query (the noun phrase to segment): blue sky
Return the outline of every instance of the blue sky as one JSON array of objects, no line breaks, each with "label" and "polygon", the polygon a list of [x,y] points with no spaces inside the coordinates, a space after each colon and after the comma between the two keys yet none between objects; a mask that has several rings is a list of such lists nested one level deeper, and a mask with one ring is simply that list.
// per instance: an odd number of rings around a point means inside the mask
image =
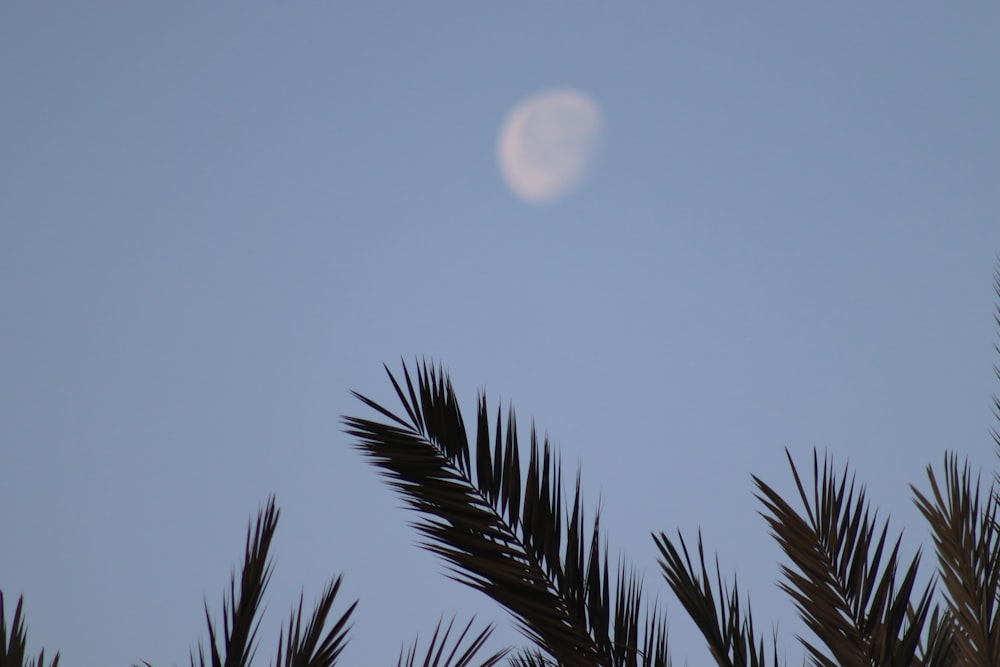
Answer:
[{"label": "blue sky", "polygon": [[[926,540],[908,488],[950,448],[991,471],[997,468],[992,442],[993,275],[1000,247],[999,9],[995,3],[883,3],[738,5],[709,3],[458,3],[160,4],[4,3],[0,8],[0,421],[3,548],[0,590],[26,597],[30,646],[62,651],[66,664],[182,664],[203,631],[202,599],[219,611],[228,576],[241,557],[246,521],[273,491],[282,509],[261,657],[270,657],[279,625],[304,586],[307,600],[342,571],[344,601],[361,598],[345,664],[392,664],[402,644],[429,635],[441,613],[498,622],[497,642],[521,640],[490,602],[446,579],[443,564],[417,548],[407,512],[341,433],[339,416],[369,414],[348,394],[351,388],[393,404],[381,364],[426,357],[445,364],[470,411],[479,388],[549,434],[572,470],[580,462],[588,501],[601,505],[612,557],[627,553],[669,612],[675,662],[709,660],[659,574],[650,532],[703,529],[707,545],[750,591],[759,627],[776,622],[790,661],[798,662],[795,612],[776,589],[779,557],[752,498],[751,472],[790,491],[784,447],[804,464],[814,446],[850,463],[912,548]],[[531,207],[507,191],[495,159],[497,133],[508,110],[527,96],[560,86],[581,90],[599,103],[606,127],[601,151],[581,188],[560,202]]]}]

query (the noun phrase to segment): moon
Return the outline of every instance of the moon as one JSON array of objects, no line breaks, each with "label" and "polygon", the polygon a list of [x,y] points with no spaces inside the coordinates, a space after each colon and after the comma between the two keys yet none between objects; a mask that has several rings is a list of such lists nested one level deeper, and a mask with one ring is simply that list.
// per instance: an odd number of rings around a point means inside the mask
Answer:
[{"label": "moon", "polygon": [[571,89],[555,89],[533,95],[514,106],[503,121],[497,144],[497,156],[501,172],[509,188],[521,199],[532,204],[545,204],[563,198],[576,188],[587,174],[599,146],[603,123],[599,107],[594,100],[582,93]]}]

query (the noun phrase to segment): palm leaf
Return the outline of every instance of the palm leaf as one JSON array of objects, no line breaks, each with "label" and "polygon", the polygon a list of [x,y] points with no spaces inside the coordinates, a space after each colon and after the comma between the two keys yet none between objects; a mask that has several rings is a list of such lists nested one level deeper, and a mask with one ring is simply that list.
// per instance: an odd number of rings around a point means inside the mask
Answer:
[{"label": "palm leaf", "polygon": [[878,530],[876,526],[877,514],[869,509],[864,488],[856,489],[853,478],[848,482],[847,470],[839,478],[833,473],[830,461],[825,458],[820,476],[817,453],[813,458],[814,493],[807,494],[791,456],[786,452],[804,509],[800,514],[761,479],[754,476],[770,530],[792,563],[781,568],[785,579],[781,586],[794,600],[805,623],[829,653],[800,637],[815,665],[846,667],[880,665],[906,667],[922,661],[918,653],[922,629],[930,606],[933,584],[928,584],[916,600],[912,602],[920,553],[913,558],[900,579],[898,575],[900,539],[896,540],[886,556],[888,521]]},{"label": "palm leaf", "polygon": [[[931,465],[927,469],[931,492],[927,496],[911,484],[917,506],[930,524],[939,563],[939,574],[944,587],[947,609],[932,620],[931,642],[936,628],[940,638],[937,647],[929,642],[928,650],[934,649],[953,658],[954,664],[973,665],[1000,665],[1000,614],[997,609],[1000,598],[1000,527],[997,522],[1000,505],[1000,473],[994,474],[994,481],[984,500],[978,475],[974,480],[967,461],[960,469],[955,453],[945,455],[942,489]],[[994,275],[994,287],[998,300],[994,308],[994,321],[1000,330],[1000,269]],[[1000,398],[993,396],[994,415],[1000,422]],[[994,427],[992,434],[1000,454],[1000,433]],[[1000,367],[993,365],[995,374],[1000,380]],[[1000,347],[994,345],[999,355]]]},{"label": "palm leaf", "polygon": [[939,570],[950,612],[955,624],[955,650],[964,665],[1000,665],[1000,615],[997,604],[1000,593],[1000,532],[997,525],[998,506],[996,488],[991,489],[983,505],[981,499],[979,478],[973,481],[968,462],[960,470],[955,454],[947,454],[944,466],[944,485],[942,489],[932,468],[928,466],[928,476],[931,489],[929,498],[914,487],[917,506],[930,523],[939,561]]},{"label": "palm leaf", "polygon": [[323,631],[342,581],[342,575],[329,584],[316,607],[308,624],[302,628],[303,601],[301,596],[297,612],[290,615],[286,633],[280,636],[275,667],[333,667],[347,642],[348,620],[358,604],[356,600],[337,620],[324,636]]},{"label": "palm leaf", "polygon": [[926,624],[926,636],[922,642],[920,659],[914,662],[914,667],[952,667],[960,664],[959,657],[955,644],[956,638],[956,627],[954,617],[947,608],[942,609],[936,606],[929,615]]},{"label": "palm leaf", "polygon": [[662,619],[654,609],[642,617],[638,581],[632,574],[621,574],[612,607],[607,556],[601,554],[599,517],[586,535],[578,473],[571,507],[564,499],[561,468],[547,440],[540,443],[533,427],[527,471],[523,484],[514,410],[508,410],[505,429],[499,409],[492,436],[486,398],[479,396],[474,456],[450,378],[426,364],[417,367],[416,382],[404,364],[402,383],[385,368],[406,416],[398,415],[359,393],[354,395],[390,421],[386,423],[353,417],[343,419],[349,434],[357,438],[357,446],[422,517],[415,525],[423,538],[422,546],[443,557],[450,565],[450,576],[487,594],[513,614],[521,631],[556,662],[566,665],[666,665],[666,642]]},{"label": "palm leaf", "polygon": [[[1000,267],[994,274],[994,289],[998,300],[994,307],[994,320],[999,332],[1000,330]],[[993,399],[993,410],[995,418],[1000,422],[1000,396],[994,394]],[[998,454],[1000,454],[1000,431],[995,426],[992,430],[992,434],[994,441],[998,448]],[[998,380],[1000,380],[1000,366],[993,364],[993,370]],[[994,343],[994,349],[1000,357],[1000,344]],[[995,481],[1000,485],[1000,471],[995,476]]]},{"label": "palm leaf", "polygon": [[[6,623],[6,617],[2,591],[0,591],[0,667],[45,667],[44,649],[40,650],[37,659],[28,659],[26,648],[26,628],[23,613],[23,596],[19,597],[9,635]],[[58,652],[50,663],[50,667],[58,667],[60,656]]]},{"label": "palm leaf", "polygon": [[[472,618],[459,635],[446,658],[444,654],[447,649],[449,636],[454,625],[454,619],[452,619],[442,633],[443,621],[439,621],[421,663],[422,667],[469,667],[494,629],[489,625],[470,640],[463,650],[462,645],[473,623]],[[419,644],[419,639],[413,643],[408,651],[401,651],[396,667],[414,667]],[[479,663],[480,667],[492,667],[500,662],[508,653],[510,649],[502,649]]]},{"label": "palm leaf", "polygon": [[272,572],[269,550],[276,529],[279,513],[273,495],[258,513],[256,523],[249,526],[247,532],[239,595],[236,591],[236,576],[232,576],[229,594],[223,601],[223,628],[220,636],[210,615],[207,602],[205,604],[205,613],[209,636],[209,661],[206,661],[204,647],[199,645],[197,662],[193,653],[190,659],[192,666],[206,667],[208,663],[215,667],[250,667],[255,651],[254,645],[259,624],[257,613]]},{"label": "palm leaf", "polygon": [[[706,565],[703,543],[700,532],[698,538],[698,567],[695,566],[683,537],[679,533],[676,545],[665,533],[652,536],[661,554],[660,564],[664,577],[692,620],[701,632],[716,663],[721,667],[762,667],[767,664],[763,640],[757,640],[751,612],[742,608],[738,586],[734,578],[731,589],[723,583],[717,560],[715,568],[716,589],[712,585],[712,578]],[[776,637],[770,664],[778,667]]]},{"label": "palm leaf", "polygon": [[519,652],[511,657],[507,663],[508,667],[558,667],[558,664],[553,662],[545,655],[537,650],[527,649]]},{"label": "palm leaf", "polygon": [[[221,634],[212,619],[206,601],[205,612],[209,635],[207,659],[204,645],[198,644],[196,655],[193,650],[189,659],[192,667],[249,667],[255,655],[255,642],[260,623],[258,612],[272,572],[269,554],[280,512],[272,495],[258,513],[256,522],[251,521],[248,527],[238,597],[236,590],[236,575],[231,576],[230,590],[223,603],[223,626]],[[343,577],[339,577],[327,586],[308,623],[303,627],[303,601],[301,597],[297,612],[290,614],[287,632],[280,633],[275,667],[333,667],[346,644],[349,619],[357,605],[356,600],[323,635]],[[149,662],[143,661],[145,667],[152,667]]]}]

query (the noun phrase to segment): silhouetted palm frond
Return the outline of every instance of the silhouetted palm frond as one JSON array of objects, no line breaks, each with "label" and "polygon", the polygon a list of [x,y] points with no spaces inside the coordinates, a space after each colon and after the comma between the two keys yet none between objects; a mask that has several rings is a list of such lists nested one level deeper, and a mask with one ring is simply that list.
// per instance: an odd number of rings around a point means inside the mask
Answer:
[{"label": "silhouetted palm frond", "polygon": [[959,660],[955,645],[955,633],[956,629],[954,618],[948,609],[935,606],[929,615],[925,625],[925,636],[922,641],[919,660],[914,660],[914,667],[950,667],[962,664]]},{"label": "silhouetted palm frond", "polygon": [[492,437],[485,396],[479,396],[474,469],[470,443],[452,385],[444,370],[418,366],[415,383],[404,364],[402,384],[385,368],[406,414],[403,418],[357,392],[355,396],[390,420],[390,424],[352,417],[344,418],[348,433],[358,439],[357,447],[373,461],[412,507],[424,516],[415,526],[426,539],[421,545],[449,561],[453,578],[488,594],[512,613],[522,631],[541,649],[562,665],[666,665],[666,642],[662,618],[653,610],[644,618],[640,613],[640,586],[634,575],[620,573],[613,607],[606,556],[601,555],[599,521],[596,517],[588,539],[581,504],[579,473],[571,506],[564,502],[561,468],[546,439],[540,446],[533,427],[527,473],[523,485],[515,415],[510,409],[505,428],[498,408],[495,433]]},{"label": "silhouetted palm frond", "polygon": [[223,626],[221,650],[217,637],[216,626],[212,620],[206,600],[205,613],[209,635],[209,650],[210,662],[206,662],[204,648],[199,646],[197,663],[192,652],[190,664],[205,667],[208,663],[215,667],[249,667],[255,652],[255,639],[259,624],[257,613],[272,572],[272,567],[268,554],[276,527],[279,513],[272,496],[266,506],[259,511],[255,528],[252,523],[247,532],[244,561],[241,575],[239,596],[236,590],[236,576],[232,576],[229,594],[223,601]]},{"label": "silhouetted palm frond", "polygon": [[[205,613],[209,635],[208,658],[204,646],[199,644],[196,655],[192,650],[190,661],[192,667],[250,667],[256,650],[255,641],[260,622],[258,612],[272,572],[269,552],[280,514],[273,495],[248,527],[238,597],[236,589],[236,575],[232,575],[229,593],[223,600],[223,633],[218,632],[205,602]],[[301,597],[297,612],[291,612],[286,634],[283,630],[279,637],[275,667],[333,667],[346,644],[349,620],[356,606],[357,600],[327,629],[327,622],[343,578],[339,577],[328,585],[316,606],[309,622],[303,627],[303,601]]]},{"label": "silhouetted palm frond", "polygon": [[279,642],[275,667],[333,667],[347,642],[348,622],[358,603],[356,600],[339,618],[324,636],[323,631],[327,624],[327,618],[331,610],[342,581],[342,575],[328,585],[314,611],[311,619],[304,629],[302,625],[303,601],[301,597],[297,613],[292,613],[288,621],[287,634],[282,633]]},{"label": "silhouetted palm frond", "polygon": [[[999,332],[1000,330],[1000,268],[994,274],[994,289],[997,297],[997,301],[994,307],[994,320]],[[993,395],[993,410],[995,418],[1000,422],[1000,395]],[[998,448],[998,454],[1000,454],[1000,428],[993,427],[992,434],[994,441]],[[994,364],[993,369],[998,380],[1000,380],[1000,365]],[[1000,343],[994,343],[994,351],[1000,356]],[[1000,487],[1000,470],[995,475],[995,480]]]},{"label": "silhouetted palm frond", "polygon": [[[462,645],[473,623],[473,619],[470,620],[456,640],[447,657],[445,657],[449,636],[454,625],[454,619],[452,619],[442,633],[443,620],[439,621],[423,659],[419,664],[423,667],[469,667],[494,629],[490,625],[469,641],[463,650]],[[413,643],[408,651],[401,651],[396,667],[415,667],[419,640]],[[510,649],[502,649],[479,663],[479,667],[492,667],[500,662],[508,653]]]},{"label": "silhouetted palm frond", "polygon": [[918,653],[923,626],[930,606],[933,584],[928,584],[914,603],[912,599],[920,554],[911,559],[902,578],[898,578],[900,539],[896,540],[886,558],[888,521],[878,530],[875,525],[877,513],[869,510],[864,487],[856,490],[853,478],[848,482],[847,470],[838,479],[829,460],[825,458],[820,476],[818,454],[814,452],[812,498],[806,491],[790,455],[786,452],[804,509],[804,515],[798,512],[763,481],[754,477],[772,534],[791,561],[791,565],[781,566],[785,581],[780,585],[795,601],[803,620],[829,653],[806,640],[802,640],[815,664],[833,667],[846,667],[878,665],[906,667],[922,661]]},{"label": "silhouetted palm frond", "polygon": [[[9,635],[6,622],[3,594],[0,591],[0,667],[45,667],[44,649],[40,650],[37,659],[30,659],[27,654],[26,645],[26,628],[23,613],[23,596],[19,597]],[[58,667],[60,656],[58,652],[50,663],[50,667]]]},{"label": "silhouetted palm frond", "polygon": [[[669,653],[665,619],[654,604],[650,605],[645,612],[646,623],[644,628],[639,621],[643,616],[643,605],[641,581],[636,573],[623,563],[619,568],[617,577],[613,631],[614,641],[609,648],[614,658],[612,665],[669,665]],[[607,554],[603,560],[607,563]],[[607,582],[607,573],[603,578]]]},{"label": "silhouetted palm frond", "polygon": [[507,663],[508,667],[558,667],[558,663],[556,663],[539,651],[530,649],[526,649],[521,651],[509,658]]},{"label": "silhouetted palm frond", "polygon": [[930,523],[938,556],[940,575],[955,627],[954,648],[962,665],[1000,665],[1000,614],[998,610],[998,595],[1000,591],[1000,531],[997,526],[998,510],[996,488],[991,489],[985,498],[981,495],[979,479],[973,480],[968,462],[960,470],[956,455],[947,454],[944,465],[944,485],[942,489],[932,468],[927,469],[931,490],[929,498],[913,486],[917,506]]},{"label": "silhouetted palm frond", "polygon": [[[944,585],[946,607],[940,615],[940,620],[932,618],[928,650],[934,649],[952,659],[952,664],[971,665],[1000,665],[1000,528],[997,521],[1000,508],[1000,473],[995,473],[993,483],[987,493],[982,493],[979,475],[974,481],[968,461],[960,467],[955,453],[946,453],[944,462],[943,490],[931,466],[926,467],[931,491],[926,495],[911,484],[916,504],[930,524],[939,562],[939,576]],[[1000,332],[1000,269],[994,273],[994,289],[998,300],[994,306],[994,321]],[[1000,397],[993,395],[994,415],[1000,422]],[[992,434],[1000,454],[1000,432],[995,427]],[[1000,366],[993,364],[995,374],[1000,380]],[[936,630],[939,646],[932,645]],[[995,351],[1000,355],[1000,346],[994,344]]]},{"label": "silhouetted palm frond", "polygon": [[[652,535],[661,555],[659,562],[664,576],[674,593],[706,640],[711,653],[719,667],[764,667],[767,663],[763,639],[758,640],[750,609],[742,610],[738,585],[735,578],[731,589],[723,583],[718,561],[715,567],[716,590],[712,585],[712,578],[706,565],[702,536],[698,535],[698,567],[693,563],[684,538],[678,533],[677,547],[665,533]],[[778,667],[776,637],[770,665]]]}]

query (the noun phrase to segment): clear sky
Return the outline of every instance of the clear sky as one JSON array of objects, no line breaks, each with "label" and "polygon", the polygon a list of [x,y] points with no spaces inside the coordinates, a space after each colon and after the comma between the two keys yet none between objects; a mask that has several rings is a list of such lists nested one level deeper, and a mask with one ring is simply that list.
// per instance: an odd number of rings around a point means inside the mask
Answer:
[{"label": "clear sky", "polygon": [[[776,587],[779,557],[752,498],[751,472],[790,491],[784,447],[804,464],[814,446],[850,463],[912,547],[926,540],[908,488],[950,447],[991,471],[997,468],[992,444],[993,274],[1000,249],[1000,6],[996,2],[818,3],[372,3],[0,3],[0,570],[0,590],[26,597],[30,646],[62,651],[66,665],[181,664],[204,631],[203,598],[216,613],[242,550],[247,521],[273,491],[282,509],[260,658],[270,658],[280,624],[304,587],[308,605],[329,578],[344,572],[343,603],[361,598],[344,664],[393,664],[402,643],[429,635],[441,613],[501,623],[493,646],[520,638],[490,601],[446,579],[444,564],[417,548],[408,513],[341,433],[340,415],[369,415],[348,390],[396,405],[380,364],[426,357],[445,364],[470,412],[479,388],[551,436],[571,471],[580,463],[590,508],[600,502],[612,556],[629,554],[669,613],[676,663],[706,664],[709,659],[659,573],[649,532],[703,529],[707,545],[750,591],[761,630],[775,622],[793,664],[801,626]],[[497,135],[508,111],[522,99],[553,88],[575,88],[599,104],[605,133],[589,174],[569,196],[540,206],[524,202],[508,190],[496,160]]]}]

